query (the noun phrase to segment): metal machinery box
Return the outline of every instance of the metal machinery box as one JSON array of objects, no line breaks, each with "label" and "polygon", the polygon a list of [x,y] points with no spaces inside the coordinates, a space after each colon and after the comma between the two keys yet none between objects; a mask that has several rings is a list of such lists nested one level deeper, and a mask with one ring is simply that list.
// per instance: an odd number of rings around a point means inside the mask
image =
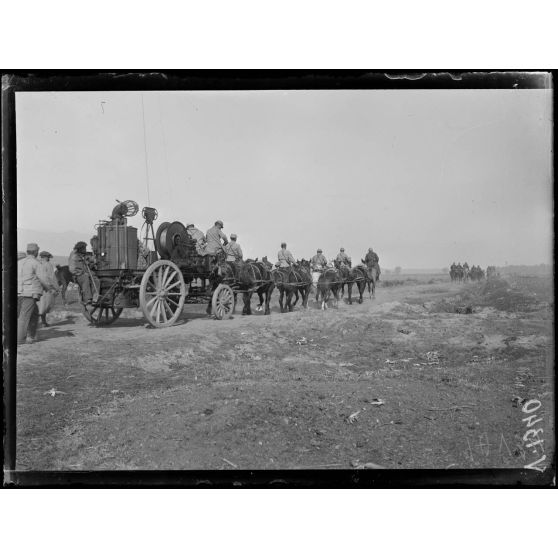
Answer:
[{"label": "metal machinery box", "polygon": [[130,226],[111,223],[105,225],[99,226],[97,230],[98,240],[98,257],[97,266],[99,270],[112,269],[129,269],[133,270],[137,269],[138,255],[138,245],[137,228]]}]

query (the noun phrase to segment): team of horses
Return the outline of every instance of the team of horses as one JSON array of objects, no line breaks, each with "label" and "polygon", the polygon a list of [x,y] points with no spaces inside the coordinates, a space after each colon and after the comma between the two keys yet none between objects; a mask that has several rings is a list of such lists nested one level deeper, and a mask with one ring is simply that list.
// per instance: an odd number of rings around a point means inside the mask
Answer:
[{"label": "team of horses", "polygon": [[[270,300],[273,290],[277,288],[279,295],[279,304],[281,312],[292,312],[299,299],[303,308],[308,308],[308,303],[313,284],[311,265],[308,260],[302,259],[288,267],[275,267],[264,257],[261,261],[250,259],[239,262],[228,262],[218,257],[215,263],[214,271],[210,277],[210,283],[213,289],[220,283],[233,284],[243,297],[243,315],[251,315],[251,298],[254,293],[259,296],[258,311],[264,310],[265,316],[270,314]],[[380,275],[376,265],[369,268],[365,265],[350,266],[336,262],[336,266],[322,269],[316,284],[316,303],[321,302],[321,308],[325,310],[332,296],[336,308],[340,297],[344,295],[344,290],[347,286],[348,303],[352,305],[352,289],[355,284],[359,293],[358,302],[362,303],[364,293],[367,287],[371,299],[375,294],[375,288]],[[211,300],[206,311],[211,314]]]}]

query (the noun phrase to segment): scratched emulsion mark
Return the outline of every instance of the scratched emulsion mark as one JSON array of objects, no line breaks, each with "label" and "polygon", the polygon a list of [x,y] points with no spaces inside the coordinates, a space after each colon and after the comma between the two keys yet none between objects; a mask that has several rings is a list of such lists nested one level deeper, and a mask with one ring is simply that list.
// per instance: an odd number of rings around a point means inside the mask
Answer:
[{"label": "scratched emulsion mark", "polygon": [[542,421],[544,417],[538,417],[536,413],[541,407],[541,402],[537,399],[531,399],[522,404],[522,412],[527,415],[522,419],[527,429],[523,437],[523,441],[526,442],[525,448],[531,451],[538,459],[528,464],[524,465],[524,468],[544,472],[547,466],[545,463],[546,457],[544,447],[544,430],[542,427],[536,428],[531,428],[536,424]]},{"label": "scratched emulsion mark", "polygon": [[466,458],[475,465],[491,457],[491,450],[493,455],[496,447],[497,449],[497,455],[503,460],[514,457],[502,431],[499,435],[491,440],[487,432],[483,432],[476,438],[466,437],[467,447],[465,451]]}]

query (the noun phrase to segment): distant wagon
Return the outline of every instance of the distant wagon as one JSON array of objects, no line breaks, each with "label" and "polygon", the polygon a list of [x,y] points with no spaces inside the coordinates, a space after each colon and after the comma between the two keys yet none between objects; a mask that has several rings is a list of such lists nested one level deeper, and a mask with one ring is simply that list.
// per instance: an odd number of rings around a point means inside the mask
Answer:
[{"label": "distant wagon", "polygon": [[215,256],[198,254],[196,242],[190,235],[183,224],[177,221],[161,223],[154,235],[153,224],[158,212],[153,208],[143,208],[145,235],[145,245],[152,239],[156,250],[141,255],[136,227],[127,225],[127,218],[138,213],[138,205],[132,201],[120,202],[113,211],[110,221],[100,221],[96,227],[98,240],[92,245],[95,264],[95,274],[99,281],[98,293],[91,303],[82,302],[84,315],[94,326],[105,326],[114,322],[121,314],[124,308],[140,308],[147,321],[156,328],[172,326],[179,318],[186,303],[210,302],[213,315],[219,320],[228,317],[235,311],[236,295],[241,291],[238,284],[233,280],[224,281],[219,275]]}]

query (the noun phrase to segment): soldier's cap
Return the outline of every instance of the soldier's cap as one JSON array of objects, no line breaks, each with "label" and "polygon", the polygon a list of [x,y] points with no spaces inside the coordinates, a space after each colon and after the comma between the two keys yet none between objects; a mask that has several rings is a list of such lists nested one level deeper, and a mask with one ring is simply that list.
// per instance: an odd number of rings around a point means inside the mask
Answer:
[{"label": "soldier's cap", "polygon": [[34,243],[31,243],[27,244],[27,251],[38,251],[39,249],[39,248],[38,244]]},{"label": "soldier's cap", "polygon": [[232,240],[236,240],[237,239],[237,235],[235,233],[231,233],[230,237]]},{"label": "soldier's cap", "polygon": [[51,258],[53,257],[51,253],[47,251],[41,251],[39,254],[40,257],[44,257]]},{"label": "soldier's cap", "polygon": [[192,227],[196,226],[192,223],[190,223],[186,225],[186,227],[187,229],[191,227]]},{"label": "soldier's cap", "polygon": [[215,225],[221,225],[219,226],[224,227],[224,225],[222,221],[221,220],[217,220],[215,223]]},{"label": "soldier's cap", "polygon": [[83,241],[78,241],[80,242],[77,242],[74,248],[74,249],[85,248],[87,245],[87,243]]},{"label": "soldier's cap", "polygon": [[322,249],[320,247],[317,251],[318,253],[322,253]]},{"label": "soldier's cap", "polygon": [[342,247],[341,249],[340,247],[340,251],[344,252],[342,251],[346,250]]}]

